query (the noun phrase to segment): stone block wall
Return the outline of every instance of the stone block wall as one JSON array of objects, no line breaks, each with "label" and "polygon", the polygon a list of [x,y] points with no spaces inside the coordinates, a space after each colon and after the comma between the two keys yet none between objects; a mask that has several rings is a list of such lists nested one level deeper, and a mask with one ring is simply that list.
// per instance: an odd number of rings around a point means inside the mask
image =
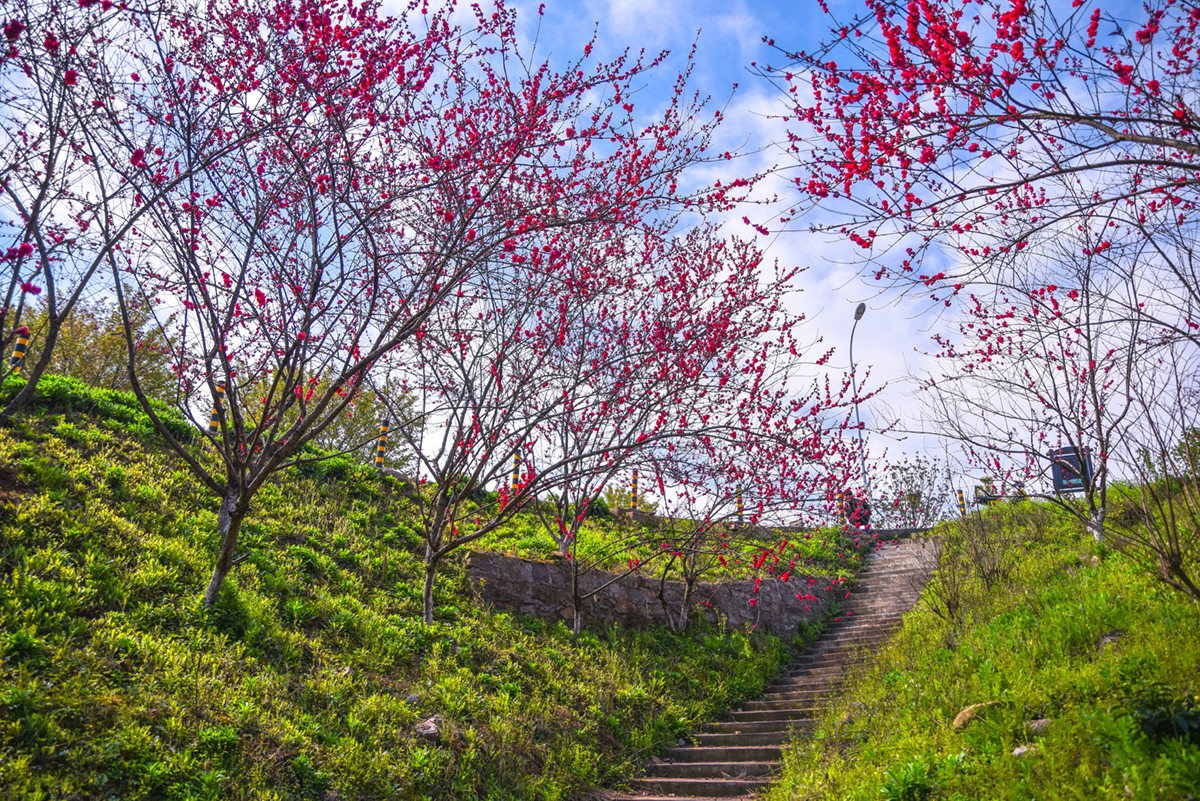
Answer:
[{"label": "stone block wall", "polygon": [[[802,622],[822,619],[844,592],[825,590],[831,582],[822,578],[810,589],[807,576],[794,575],[787,584],[775,579],[764,579],[755,593],[753,580],[698,584],[693,593],[693,610],[689,616],[703,615],[716,624],[722,616],[733,629],[750,626],[785,639],[796,635]],[[545,620],[572,623],[571,564],[565,561],[538,562],[490,552],[472,552],[467,559],[469,579],[484,600],[501,609],[527,614]],[[659,596],[660,580],[647,575],[633,574],[617,579],[616,574],[594,571],[580,577],[581,592],[586,593],[602,585],[608,585],[582,603],[585,627],[668,625],[669,619]],[[672,619],[676,619],[683,595],[681,582],[667,582],[663,594]],[[818,596],[816,601],[796,599],[796,593],[811,594]]]}]

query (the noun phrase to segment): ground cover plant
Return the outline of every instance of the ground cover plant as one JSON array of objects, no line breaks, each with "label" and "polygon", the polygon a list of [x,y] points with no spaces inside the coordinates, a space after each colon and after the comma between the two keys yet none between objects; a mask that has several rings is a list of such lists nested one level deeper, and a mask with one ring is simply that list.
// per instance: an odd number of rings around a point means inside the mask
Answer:
[{"label": "ground cover plant", "polygon": [[825,713],[812,739],[799,740],[785,756],[785,778],[769,797],[773,801],[816,798],[883,799],[1105,798],[1192,799],[1200,781],[1200,610],[1186,596],[1153,579],[1135,559],[1093,544],[1082,523],[1062,510],[1027,502],[1000,507],[938,528],[944,544],[940,566],[896,639],[850,682],[849,690]]},{"label": "ground cover plant", "polygon": [[[217,503],[175,457],[136,435],[154,436],[142,423],[82,413],[78,399],[65,407],[38,404],[12,428],[0,431],[0,464],[9,465],[0,500],[0,798],[566,798],[631,770],[637,760],[762,687],[788,655],[779,640],[697,627],[682,635],[662,630],[586,632],[576,638],[564,627],[487,611],[471,598],[458,561],[437,579],[435,623],[421,624],[421,560],[411,551],[419,543],[401,483],[345,461],[322,462],[265,485],[247,523],[239,563],[211,610],[197,596],[211,569]],[[418,733],[418,724],[438,715],[437,732]],[[196,458],[218,458],[199,444]]]},{"label": "ground cover plant", "polygon": [[[807,576],[814,574],[851,581],[857,573],[863,557],[875,541],[873,536],[846,537],[840,527],[826,527],[802,531],[792,534],[781,534],[776,530],[761,529],[739,541],[724,563],[717,563],[706,574],[705,581],[747,578],[775,574],[782,578],[788,573]],[[633,561],[639,562],[647,572],[656,573],[660,566],[651,561],[660,550],[662,542],[674,542],[682,537],[674,531],[659,534],[659,525],[638,523],[621,516],[599,520],[587,519],[580,525],[578,535],[579,551],[583,553],[597,552],[623,532],[643,530],[636,538],[636,544],[613,552],[611,556],[602,556],[599,567],[611,571],[626,570]],[[556,544],[533,514],[519,516],[490,536],[477,541],[478,548],[506,552],[526,558],[541,560],[561,558]],[[710,536],[717,544],[707,541],[703,544],[717,554],[719,550],[719,525],[716,533]],[[771,565],[755,564],[766,550],[773,554]],[[737,526],[731,522],[727,526],[733,531]]]}]

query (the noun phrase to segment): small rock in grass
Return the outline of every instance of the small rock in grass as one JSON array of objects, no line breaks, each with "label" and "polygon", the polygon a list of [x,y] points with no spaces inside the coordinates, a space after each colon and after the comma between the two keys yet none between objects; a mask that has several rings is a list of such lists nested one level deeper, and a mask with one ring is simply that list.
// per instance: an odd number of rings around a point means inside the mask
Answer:
[{"label": "small rock in grass", "polygon": [[451,730],[450,726],[442,715],[438,714],[416,724],[413,731],[420,740],[433,743],[440,743],[447,739]]},{"label": "small rock in grass", "polygon": [[1049,727],[1052,721],[1046,718],[1041,718],[1027,722],[1026,727],[1031,734],[1039,735],[1044,733]]},{"label": "small rock in grass", "polygon": [[1012,755],[1015,757],[1035,756],[1037,752],[1037,747],[1035,743],[1031,745],[1022,745],[1017,747],[1012,751]]},{"label": "small rock in grass", "polygon": [[414,706],[418,704],[420,700],[419,696],[415,694],[409,694],[406,698],[406,703],[411,706]]}]

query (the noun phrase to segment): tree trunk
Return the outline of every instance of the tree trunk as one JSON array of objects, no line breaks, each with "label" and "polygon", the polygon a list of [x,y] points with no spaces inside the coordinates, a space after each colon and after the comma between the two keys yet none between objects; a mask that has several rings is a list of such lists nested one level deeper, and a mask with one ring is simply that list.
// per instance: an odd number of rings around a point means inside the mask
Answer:
[{"label": "tree trunk", "polygon": [[572,584],[571,588],[572,596],[573,624],[573,636],[578,637],[582,631],[583,618],[582,605],[583,598],[580,596],[579,587],[579,573],[578,562],[573,558],[571,562],[572,570]]},{"label": "tree trunk", "polygon": [[[10,426],[13,417],[29,403],[35,393],[38,382],[50,363],[61,325],[61,321],[55,322],[52,316],[48,315],[47,333],[41,347],[38,361],[34,365],[25,385],[3,409],[0,413],[0,426]],[[1,363],[5,378],[9,375],[7,353]]]},{"label": "tree trunk", "polygon": [[239,503],[239,492],[235,489],[227,489],[222,501],[218,516],[218,523],[222,536],[220,549],[212,577],[203,595],[203,605],[207,608],[213,607],[223,583],[233,566],[233,559],[242,522],[248,510],[244,503]]},{"label": "tree trunk", "polygon": [[437,560],[434,555],[433,549],[427,542],[422,599],[423,605],[423,623],[428,626],[434,624],[434,612],[433,593],[437,564]]},{"label": "tree trunk", "polygon": [[689,611],[690,603],[693,587],[693,583],[685,577],[683,584],[683,590],[678,621],[678,632],[685,632],[689,619]]},{"label": "tree trunk", "polygon": [[1098,508],[1094,508],[1089,516],[1088,527],[1091,531],[1093,538],[1096,543],[1103,543],[1106,531],[1104,522],[1106,517],[1106,507],[1101,506]]}]

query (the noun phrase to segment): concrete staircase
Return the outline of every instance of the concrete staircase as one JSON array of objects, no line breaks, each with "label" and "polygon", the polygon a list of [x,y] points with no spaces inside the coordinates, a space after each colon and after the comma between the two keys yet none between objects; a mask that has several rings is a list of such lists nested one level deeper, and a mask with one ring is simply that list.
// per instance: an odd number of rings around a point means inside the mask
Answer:
[{"label": "concrete staircase", "polygon": [[837,620],[757,700],[747,702],[729,714],[729,720],[712,724],[703,732],[692,736],[693,745],[668,749],[664,759],[647,766],[645,775],[631,781],[631,791],[597,796],[608,801],[711,801],[715,799],[752,798],[768,787],[779,770],[783,748],[791,739],[804,736],[828,698],[836,694],[845,670],[863,660],[869,650],[886,641],[919,596],[920,590],[936,560],[936,542],[922,539],[907,539],[884,544],[868,557],[857,583]]}]

